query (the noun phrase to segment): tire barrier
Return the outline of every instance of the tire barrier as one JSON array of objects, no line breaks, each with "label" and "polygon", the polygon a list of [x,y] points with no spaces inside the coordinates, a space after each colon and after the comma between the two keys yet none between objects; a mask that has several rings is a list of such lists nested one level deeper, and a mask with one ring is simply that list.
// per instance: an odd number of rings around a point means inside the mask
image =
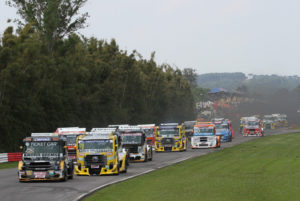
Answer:
[{"label": "tire barrier", "polygon": [[17,152],[15,153],[0,153],[0,163],[9,162],[19,161],[22,160],[22,152]]},{"label": "tire barrier", "polygon": [[8,153],[8,162],[19,161],[23,160],[22,159],[22,152],[17,152],[15,153]]}]

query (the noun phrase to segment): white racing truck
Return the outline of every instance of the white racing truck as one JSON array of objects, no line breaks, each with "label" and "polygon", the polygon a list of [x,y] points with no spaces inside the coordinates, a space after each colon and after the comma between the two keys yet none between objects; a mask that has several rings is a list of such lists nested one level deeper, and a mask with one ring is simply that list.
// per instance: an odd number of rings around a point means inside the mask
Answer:
[{"label": "white racing truck", "polygon": [[130,161],[140,162],[144,162],[151,161],[153,157],[152,150],[152,146],[148,144],[147,144],[145,132],[138,126],[120,126],[118,130],[121,140],[122,148],[127,150],[129,157]]}]

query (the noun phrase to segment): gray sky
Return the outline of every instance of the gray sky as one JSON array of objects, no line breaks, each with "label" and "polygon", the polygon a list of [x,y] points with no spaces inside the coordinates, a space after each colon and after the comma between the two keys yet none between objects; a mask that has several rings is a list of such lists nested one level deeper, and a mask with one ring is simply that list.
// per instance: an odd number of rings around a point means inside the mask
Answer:
[{"label": "gray sky", "polygon": [[[89,27],[80,31],[83,35],[109,40],[114,37],[121,48],[131,51],[135,49],[146,58],[150,57],[151,52],[156,51],[156,60],[159,64],[168,63],[181,69],[189,67],[196,69],[198,73],[221,72],[239,72],[259,74],[300,75],[300,0],[294,0],[89,0],[82,10],[88,12],[90,16],[88,20]],[[16,18],[15,9],[5,6],[5,1],[1,0],[0,7],[0,33],[8,26],[6,18]]]}]

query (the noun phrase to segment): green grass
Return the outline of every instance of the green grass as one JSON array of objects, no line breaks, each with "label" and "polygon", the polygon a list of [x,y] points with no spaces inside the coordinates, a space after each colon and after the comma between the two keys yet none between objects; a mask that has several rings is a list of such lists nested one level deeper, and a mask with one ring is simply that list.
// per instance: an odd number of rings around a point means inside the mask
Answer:
[{"label": "green grass", "polygon": [[0,163],[0,169],[17,168],[18,164],[18,162],[6,162],[4,163]]},{"label": "green grass", "polygon": [[129,180],[108,187],[98,191],[85,199],[85,201],[173,201],[267,201],[293,201],[300,200],[300,134],[296,134],[280,135],[260,138],[255,140],[203,156],[196,158]]}]

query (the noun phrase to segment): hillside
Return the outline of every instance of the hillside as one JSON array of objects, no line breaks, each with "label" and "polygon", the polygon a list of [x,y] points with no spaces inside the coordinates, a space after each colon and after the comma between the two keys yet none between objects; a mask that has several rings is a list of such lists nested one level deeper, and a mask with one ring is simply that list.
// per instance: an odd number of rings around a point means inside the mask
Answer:
[{"label": "hillside", "polygon": [[197,83],[200,87],[209,88],[221,87],[230,90],[234,90],[243,85],[247,87],[249,92],[253,93],[264,94],[268,94],[273,93],[279,90],[284,88],[290,90],[292,90],[297,87],[300,83],[300,76],[290,76],[268,75],[247,75],[238,71],[237,73],[215,73],[201,74],[197,76]]}]

